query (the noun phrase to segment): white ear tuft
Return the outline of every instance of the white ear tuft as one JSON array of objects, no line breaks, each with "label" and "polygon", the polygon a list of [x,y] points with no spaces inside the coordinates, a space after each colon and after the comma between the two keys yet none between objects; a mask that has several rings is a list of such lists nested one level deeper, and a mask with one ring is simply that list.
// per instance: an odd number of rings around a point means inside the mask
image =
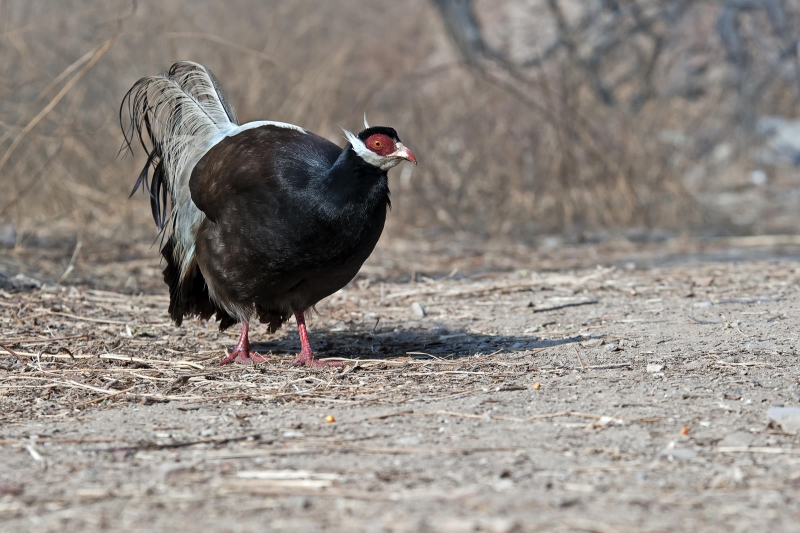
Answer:
[{"label": "white ear tuft", "polygon": [[366,114],[365,112],[364,114],[364,123],[365,129],[369,129],[370,127],[367,121]]},{"label": "white ear tuft", "polygon": [[365,143],[358,138],[359,137],[346,129],[342,128],[346,138],[350,144],[353,151],[362,159],[369,164],[379,168],[385,171],[395,166],[402,161],[400,159],[381,156],[371,151],[366,147]]}]

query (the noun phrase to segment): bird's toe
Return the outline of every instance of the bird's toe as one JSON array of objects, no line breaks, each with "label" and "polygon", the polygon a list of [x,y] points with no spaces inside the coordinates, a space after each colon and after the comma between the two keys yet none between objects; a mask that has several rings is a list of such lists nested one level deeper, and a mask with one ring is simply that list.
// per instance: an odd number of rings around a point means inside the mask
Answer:
[{"label": "bird's toe", "polygon": [[318,360],[311,354],[306,354],[302,352],[292,361],[292,367],[299,367],[303,366],[316,368],[329,367],[342,366],[343,362],[334,360]]},{"label": "bird's toe", "polygon": [[233,352],[221,360],[219,364],[224,365],[236,362],[242,364],[250,364],[268,361],[270,357],[266,356],[263,356],[254,351],[233,351]]}]

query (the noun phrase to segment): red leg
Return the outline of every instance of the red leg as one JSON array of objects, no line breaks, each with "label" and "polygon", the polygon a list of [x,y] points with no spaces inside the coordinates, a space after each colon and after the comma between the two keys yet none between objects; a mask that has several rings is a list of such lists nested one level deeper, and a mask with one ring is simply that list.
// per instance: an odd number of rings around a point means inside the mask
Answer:
[{"label": "red leg", "polygon": [[337,361],[318,361],[315,357],[310,346],[308,335],[303,313],[301,312],[296,312],[295,315],[297,321],[301,345],[301,351],[293,361],[291,366],[311,366],[315,367],[334,366],[341,366],[343,362]]},{"label": "red leg", "polygon": [[260,355],[251,349],[248,336],[249,330],[249,326],[248,322],[244,322],[242,328],[239,340],[231,353],[220,361],[220,365],[228,364],[233,362],[246,363],[262,362],[268,360],[268,357]]}]

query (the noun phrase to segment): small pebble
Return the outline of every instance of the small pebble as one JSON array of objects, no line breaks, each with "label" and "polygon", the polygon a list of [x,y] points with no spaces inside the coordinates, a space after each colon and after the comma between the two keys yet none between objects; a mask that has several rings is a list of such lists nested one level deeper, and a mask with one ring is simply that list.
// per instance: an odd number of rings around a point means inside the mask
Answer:
[{"label": "small pebble", "polygon": [[751,183],[758,186],[766,185],[768,178],[767,174],[762,170],[758,169],[753,171],[749,174],[749,178]]},{"label": "small pebble", "polygon": [[335,421],[335,419],[333,415],[328,415],[325,417],[325,421],[328,423],[334,423]]},{"label": "small pebble", "polygon": [[414,315],[420,318],[422,318],[426,316],[426,312],[423,306],[418,302],[414,302],[411,306],[412,311]]},{"label": "small pebble", "polygon": [[532,388],[535,390],[539,390],[541,388],[541,384],[538,382],[534,383],[534,384]]},{"label": "small pebble", "polygon": [[690,432],[690,427],[686,426],[682,428],[681,427],[680,433],[685,436],[689,434]]}]

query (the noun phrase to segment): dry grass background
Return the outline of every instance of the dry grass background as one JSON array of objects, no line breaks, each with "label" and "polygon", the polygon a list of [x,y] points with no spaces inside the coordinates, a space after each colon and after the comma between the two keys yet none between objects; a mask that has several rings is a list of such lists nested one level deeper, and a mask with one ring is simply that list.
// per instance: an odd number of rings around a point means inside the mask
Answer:
[{"label": "dry grass background", "polygon": [[[736,154],[731,165],[709,170],[713,176],[725,175],[722,188],[736,188],[753,166],[746,157],[750,139],[740,117],[743,106],[754,116],[773,114],[793,115],[797,101],[791,79],[780,75],[759,86],[759,101],[741,101],[743,92],[716,32],[722,2],[683,2],[691,7],[675,27],[655,24],[656,44],[664,48],[644,76],[652,98],[642,100],[633,81],[613,86],[618,100],[635,104],[606,106],[592,89],[593,73],[573,57],[590,39],[579,34],[577,52],[561,53],[534,67],[495,73],[464,58],[449,36],[435,2],[418,0],[368,2],[350,1],[234,1],[6,0],[0,4],[0,224],[14,223],[19,247],[48,235],[61,239],[149,242],[153,234],[144,200],[125,201],[142,155],[119,159],[118,103],[137,78],[163,71],[176,59],[192,59],[206,64],[223,80],[243,120],[270,119],[297,123],[342,144],[341,126],[358,129],[364,110],[373,124],[393,124],[422,161],[420,167],[396,169],[392,182],[394,208],[389,233],[406,235],[417,230],[530,240],[542,234],[591,232],[601,228],[729,229],[731,213],[711,210],[700,200],[703,190],[686,188],[685,175],[705,163],[719,143],[732,141]],[[546,10],[558,1],[475,2],[486,42],[519,64],[553,38],[553,17]],[[638,65],[655,46],[645,34],[603,58],[612,64],[600,75],[614,77],[614,65]],[[754,36],[766,23],[762,13],[744,13],[740,22]],[[562,0],[568,23],[583,4]],[[733,231],[760,231],[764,227],[747,223]],[[792,228],[793,217],[777,229]],[[754,64],[765,58],[751,53]]]}]

